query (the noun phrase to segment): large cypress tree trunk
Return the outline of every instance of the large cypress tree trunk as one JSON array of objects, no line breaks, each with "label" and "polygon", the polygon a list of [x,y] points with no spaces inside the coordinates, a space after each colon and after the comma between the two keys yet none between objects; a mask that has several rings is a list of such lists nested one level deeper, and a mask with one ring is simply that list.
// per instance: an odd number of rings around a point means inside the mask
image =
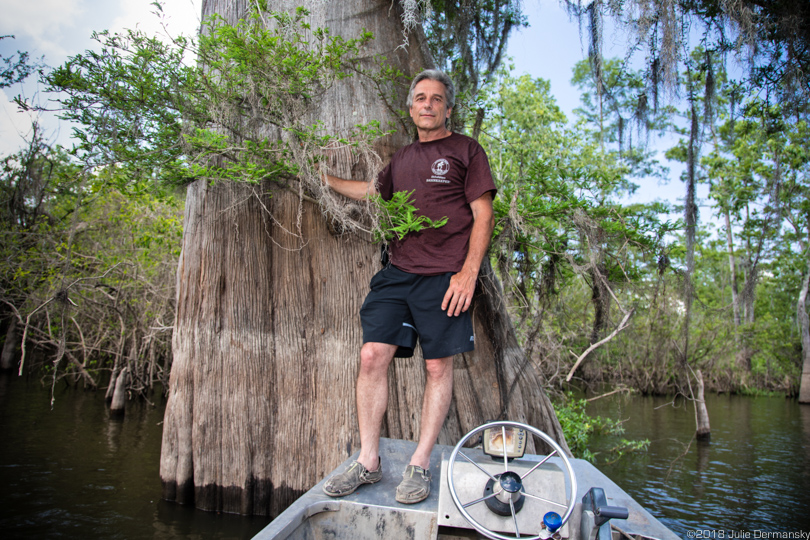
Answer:
[{"label": "large cypress tree trunk", "polygon": [[[335,235],[316,205],[300,201],[294,193],[265,185],[259,188],[199,181],[188,188],[183,246],[177,277],[177,311],[173,339],[173,362],[164,427],[160,471],[165,498],[209,510],[249,514],[276,515],[359,447],[354,389],[362,337],[358,313],[373,273],[379,268],[377,248],[359,234]],[[478,352],[456,359],[456,403],[439,441],[452,444],[476,424],[498,416],[524,420],[550,432],[564,444],[559,425],[534,371],[526,366],[512,330],[498,286],[483,286],[475,307]],[[408,76],[428,65],[419,35],[411,35],[408,49],[399,48],[403,39],[399,8],[388,0],[332,1],[312,4],[312,27],[330,27],[332,34],[355,38],[364,27],[376,35],[367,48],[368,60],[380,54]],[[353,125],[377,119],[384,125],[395,117],[369,80],[353,77],[341,82],[324,97],[312,121],[321,120],[327,132],[341,133]],[[385,436],[416,438],[424,379],[423,359],[396,360],[390,374],[391,397],[386,422]],[[203,2],[203,17],[218,13],[232,24],[246,13],[246,0],[210,0]],[[345,156],[329,164],[336,175],[368,180],[377,173]],[[380,142],[376,150],[384,161],[411,138],[402,131]],[[272,10],[292,10],[296,2],[268,2]],[[405,108],[405,88],[395,106]]]}]

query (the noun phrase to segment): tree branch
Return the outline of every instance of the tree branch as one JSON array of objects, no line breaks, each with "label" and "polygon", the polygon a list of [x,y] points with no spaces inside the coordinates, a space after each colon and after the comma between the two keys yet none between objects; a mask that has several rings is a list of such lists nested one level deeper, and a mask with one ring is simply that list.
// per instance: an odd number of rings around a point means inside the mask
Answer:
[{"label": "tree branch", "polygon": [[621,331],[628,327],[628,320],[634,312],[634,309],[629,310],[631,311],[626,312],[624,317],[616,329],[611,334],[600,341],[591,345],[581,356],[579,356],[575,364],[570,371],[566,378],[566,382],[570,382],[574,373],[589,353],[604,344],[610,341]]}]

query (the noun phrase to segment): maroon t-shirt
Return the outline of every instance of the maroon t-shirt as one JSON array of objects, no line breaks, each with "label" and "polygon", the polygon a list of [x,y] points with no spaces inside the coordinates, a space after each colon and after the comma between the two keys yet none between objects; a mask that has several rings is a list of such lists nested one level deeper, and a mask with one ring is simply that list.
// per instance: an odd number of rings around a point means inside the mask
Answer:
[{"label": "maroon t-shirt", "polygon": [[467,255],[473,220],[470,204],[487,192],[496,190],[487,157],[483,149],[474,139],[453,132],[449,137],[429,142],[415,142],[399,150],[378,177],[378,189],[383,199],[388,200],[398,191],[414,191],[411,199],[419,214],[435,220],[448,216],[448,223],[439,229],[428,228],[416,233],[410,233],[401,241],[394,239],[389,246],[390,262],[403,271],[421,275],[434,275],[460,271]]}]

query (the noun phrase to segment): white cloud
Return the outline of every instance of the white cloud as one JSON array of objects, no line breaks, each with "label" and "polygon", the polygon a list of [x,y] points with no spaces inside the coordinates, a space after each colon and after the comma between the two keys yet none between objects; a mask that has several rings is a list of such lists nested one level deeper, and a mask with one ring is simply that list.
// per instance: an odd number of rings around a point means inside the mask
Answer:
[{"label": "white cloud", "polygon": [[[12,56],[17,49],[30,52],[32,61],[44,56],[45,65],[56,66],[64,62],[68,57],[99,46],[90,39],[91,32],[109,29],[113,32],[137,28],[151,35],[165,35],[167,30],[173,37],[182,34],[189,36],[196,35],[200,17],[202,0],[163,0],[163,17],[164,29],[159,18],[154,13],[153,0],[0,0],[0,35],[14,35],[17,39],[0,40],[0,56]],[[31,115],[17,112],[17,106],[9,102],[10,96],[20,93],[34,96],[41,90],[36,81],[36,75],[31,75],[21,87],[8,88],[5,93],[0,92],[0,157],[18,151],[25,143],[25,138],[30,136]],[[66,123],[58,121],[53,113],[39,114],[39,120],[50,142],[55,142],[70,145],[70,130]]]},{"label": "white cloud", "polygon": [[76,24],[80,17],[87,8],[87,0],[0,0],[0,8],[3,14],[0,18],[0,34],[5,35],[11,34],[19,38],[27,37],[32,39],[40,53],[49,56],[61,57],[65,55],[65,49],[60,42],[65,30]]},{"label": "white cloud", "polygon": [[195,36],[200,23],[201,5],[201,0],[163,0],[163,9],[159,16],[155,14],[156,9],[151,0],[121,0],[119,14],[113,21],[110,27],[111,32],[119,32],[125,29],[138,29],[149,35],[166,36],[167,30],[170,36],[177,36],[181,34],[188,36]]},{"label": "white cloud", "polygon": [[[150,35],[166,35],[160,18],[153,14],[156,8],[152,4],[154,0],[0,0],[0,35],[14,35],[18,41],[12,46],[24,46],[35,58],[44,55],[50,65],[62,63],[66,57],[94,47],[89,38],[92,32],[105,30],[118,31],[138,28]],[[171,35],[195,35],[199,23],[202,0],[163,0],[163,21]],[[7,48],[12,44],[3,43]]]}]

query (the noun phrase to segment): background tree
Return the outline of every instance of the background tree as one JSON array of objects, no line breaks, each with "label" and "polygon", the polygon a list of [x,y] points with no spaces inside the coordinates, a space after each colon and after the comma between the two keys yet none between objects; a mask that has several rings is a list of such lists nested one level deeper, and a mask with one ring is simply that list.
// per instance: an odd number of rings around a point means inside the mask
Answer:
[{"label": "background tree", "polygon": [[769,251],[779,235],[783,221],[781,194],[785,164],[786,139],[780,133],[785,127],[768,107],[756,102],[745,105],[749,112],[742,118],[729,120],[723,130],[730,158],[726,160],[711,155],[711,178],[717,181],[712,185],[715,200],[729,219],[728,226],[729,249],[732,249],[731,227],[739,224],[737,236],[740,240],[740,246],[732,252],[733,260],[739,260],[743,284],[741,293],[734,297],[735,322],[739,328],[741,341],[738,362],[743,371],[750,372],[752,351],[750,335],[754,329],[756,285],[761,274],[760,264],[769,257]]},{"label": "background tree", "polygon": [[[60,380],[96,388],[109,381],[108,400],[126,400],[128,395],[147,396],[157,382],[167,382],[170,356],[170,321],[173,314],[174,288],[170,282],[175,270],[181,232],[179,207],[176,200],[123,177],[123,172],[112,166],[89,174],[65,149],[46,145],[36,124],[28,148],[3,160],[0,170],[3,233],[2,256],[7,263],[0,274],[3,308],[12,317],[3,351],[4,368],[43,367],[52,387]],[[23,354],[16,354],[21,342]]]},{"label": "background tree", "polygon": [[[629,70],[616,59],[596,61],[591,60],[579,62],[575,67],[572,81],[581,91],[582,106],[574,111],[592,136],[597,149],[607,160],[614,161],[622,170],[611,183],[602,183],[599,188],[602,192],[598,197],[605,201],[634,193],[638,186],[632,182],[632,178],[643,176],[665,178],[665,171],[655,159],[655,153],[647,148],[650,132],[662,133],[668,126],[668,119],[673,111],[671,107],[663,107],[653,113],[645,109],[646,98],[642,74]],[[604,333],[612,300],[607,284],[607,269],[605,252],[597,247],[605,244],[594,238],[590,243],[594,248],[596,262],[589,271],[595,315],[590,344],[598,343]]]},{"label": "background tree", "polygon": [[[36,70],[42,68],[39,62],[31,62],[29,53],[18,51],[15,55],[4,57],[0,56],[0,88],[7,88],[23,81]],[[15,39],[13,35],[0,36],[0,40],[7,39]]]},{"label": "background tree", "polygon": [[[702,93],[708,119],[715,87],[715,65],[724,63],[733,54],[740,63],[748,68],[750,88],[764,97],[767,104],[781,104],[789,114],[803,115],[807,110],[808,82],[806,66],[808,59],[808,5],[801,2],[787,2],[765,3],[747,0],[736,2],[718,0],[696,3],[653,0],[629,0],[621,2],[594,1],[586,4],[564,0],[563,4],[588,27],[589,58],[597,80],[603,82],[602,51],[604,19],[608,17],[619,27],[625,29],[635,40],[630,49],[646,53],[645,63],[646,99],[639,101],[654,111],[658,108],[665,90],[674,96],[685,86],[687,98],[690,105],[688,144],[684,147],[687,170],[686,226],[687,230],[687,268],[693,268],[691,249],[695,228],[692,223],[695,210],[690,189],[696,179],[700,115],[697,105]],[[704,61],[698,61],[692,53],[692,40],[699,41],[704,51]],[[691,74],[682,79],[677,74],[683,65]],[[685,328],[684,343],[688,345],[689,331]],[[691,303],[691,294],[686,290],[686,301]],[[688,354],[688,346],[684,346],[684,355]]]},{"label": "background tree", "polygon": [[467,126],[471,126],[471,136],[478,138],[486,110],[478,102],[480,90],[494,78],[505,57],[509,36],[514,28],[527,25],[518,0],[431,0],[427,3],[423,25],[427,38],[427,43],[436,66],[452,76],[459,95],[451,119],[454,129],[461,131]]},{"label": "background tree", "polygon": [[810,27],[809,6],[803,2],[761,2],[757,0],[708,0],[701,2],[674,2],[667,0],[624,0],[617,2],[598,0],[585,4],[570,0],[560,0],[570,13],[586,25],[590,59],[597,77],[601,81],[601,71],[604,18],[608,18],[619,27],[626,29],[634,41],[628,49],[646,52],[646,79],[650,104],[656,109],[665,91],[676,92],[680,84],[678,73],[693,47],[688,43],[696,36],[706,48],[735,54],[741,65],[747,66],[752,86],[763,90],[770,101],[783,103],[790,112],[806,112],[810,81],[807,67],[810,63]]},{"label": "background tree", "polygon": [[796,323],[801,343],[801,379],[799,395],[799,403],[810,403],[810,319],[808,315],[807,297],[810,284],[810,183],[810,157],[808,153],[810,133],[806,121],[789,122],[779,127],[787,129],[777,131],[771,148],[777,158],[783,165],[782,185],[779,194],[782,213],[790,228],[783,236],[783,246],[798,246],[795,269],[786,273],[800,276],[796,297]]},{"label": "background tree", "polygon": [[[493,250],[499,272],[507,286],[523,344],[529,356],[537,356],[537,366],[552,380],[560,377],[560,350],[582,351],[573,356],[581,361],[595,348],[602,345],[626,328],[631,311],[618,304],[620,315],[611,321],[608,301],[617,301],[618,289],[639,278],[638,257],[655,253],[663,236],[670,226],[657,218],[662,206],[621,205],[617,195],[626,189],[628,168],[613,154],[604,151],[599,139],[580,122],[574,130],[563,127],[565,118],[550,95],[548,82],[524,76],[518,79],[503,76],[491,89],[485,102],[493,114],[483,125],[483,142],[488,151],[501,191],[495,206],[498,222]],[[582,332],[579,323],[563,325],[583,299],[582,285],[588,289],[590,332]],[[614,331],[605,342],[603,334],[609,327]],[[563,365],[572,370],[577,368],[563,358]],[[581,297],[572,302],[571,295]]]}]

